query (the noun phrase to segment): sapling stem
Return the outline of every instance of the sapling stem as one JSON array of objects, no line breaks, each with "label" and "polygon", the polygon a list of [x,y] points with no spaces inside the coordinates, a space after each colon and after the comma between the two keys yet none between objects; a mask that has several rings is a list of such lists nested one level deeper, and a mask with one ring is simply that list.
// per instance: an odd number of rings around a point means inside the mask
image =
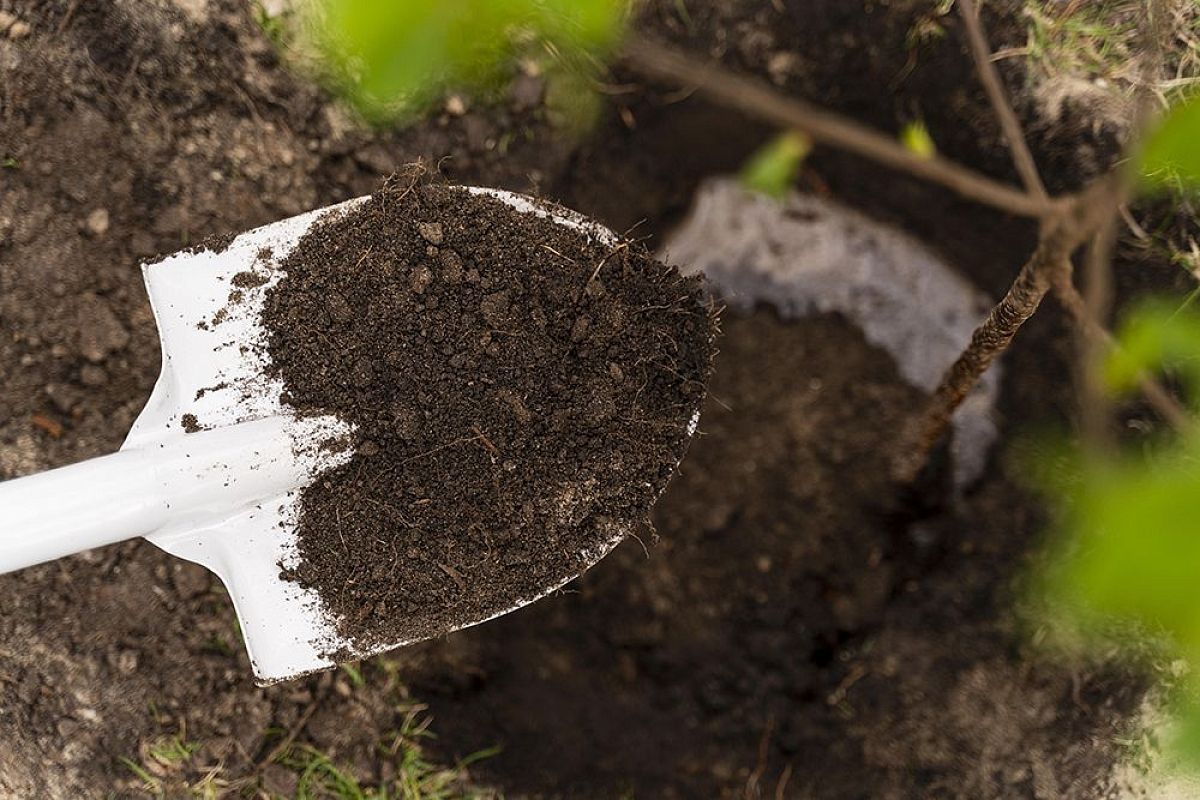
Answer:
[{"label": "sapling stem", "polygon": [[979,11],[972,0],[958,0],[958,11],[965,24],[968,40],[976,70],[1003,131],[1015,166],[1027,191],[1031,196],[1043,200],[1047,199],[1048,195],[1033,158],[1021,125],[1008,100],[1007,94],[992,59],[992,53],[982,26]]},{"label": "sapling stem", "polygon": [[1086,282],[1084,296],[1084,324],[1076,326],[1080,396],[1081,428],[1085,445],[1101,451],[1111,449],[1113,444],[1108,424],[1110,404],[1103,387],[1100,373],[1101,359],[1106,348],[1102,340],[1087,333],[1093,327],[1101,327],[1112,305],[1113,295],[1111,268],[1112,254],[1115,247],[1119,210],[1114,208],[1088,244],[1086,258]]},{"label": "sapling stem", "polygon": [[902,486],[914,483],[924,467],[933,448],[947,433],[952,415],[994,360],[1007,349],[1020,327],[1038,308],[1047,291],[1061,279],[1065,270],[1069,282],[1070,255],[1107,219],[1115,197],[1117,180],[1111,176],[1097,182],[1069,200],[1068,212],[1052,217],[1043,223],[1037,248],[1005,295],[976,330],[968,346],[947,372],[922,412],[902,435],[893,464],[893,476]]},{"label": "sapling stem", "polygon": [[[1009,214],[1037,219],[1040,223],[1038,245],[1000,302],[993,308],[920,413],[899,437],[892,472],[900,485],[911,485],[923,469],[934,446],[945,436],[955,411],[997,357],[1007,349],[1019,328],[1038,308],[1047,292],[1052,290],[1086,336],[1109,347],[1114,338],[1087,310],[1087,305],[1072,283],[1071,255],[1086,241],[1092,239],[1125,199],[1119,175],[1100,178],[1076,194],[1059,198],[1049,197],[998,74],[973,0],[959,0],[959,12],[964,22],[975,68],[998,118],[1018,174],[1026,187],[1024,192],[937,155],[930,158],[915,155],[892,138],[835,113],[777,91],[761,81],[732,73],[718,63],[699,60],[660,42],[636,35],[628,37],[622,53],[627,64],[647,77],[692,86],[699,93],[724,106],[777,125],[802,131],[816,142],[848,151],[955,191],[959,195]],[[1155,379],[1147,375],[1140,384],[1147,401],[1173,426],[1180,430],[1191,426],[1190,416]]]}]

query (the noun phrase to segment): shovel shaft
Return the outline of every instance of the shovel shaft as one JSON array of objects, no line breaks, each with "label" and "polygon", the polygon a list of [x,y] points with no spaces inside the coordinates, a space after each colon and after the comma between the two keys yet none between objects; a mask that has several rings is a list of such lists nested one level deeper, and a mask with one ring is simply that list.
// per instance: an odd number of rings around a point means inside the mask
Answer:
[{"label": "shovel shaft", "polygon": [[265,500],[307,484],[313,470],[296,451],[294,423],[290,418],[272,417],[189,434],[177,434],[158,442],[27,477],[0,483],[0,574],[125,539],[204,529]]},{"label": "shovel shaft", "polygon": [[167,515],[167,504],[157,490],[153,460],[148,453],[138,450],[118,453],[26,477],[0,483],[0,574],[92,548],[148,533],[163,525]]}]

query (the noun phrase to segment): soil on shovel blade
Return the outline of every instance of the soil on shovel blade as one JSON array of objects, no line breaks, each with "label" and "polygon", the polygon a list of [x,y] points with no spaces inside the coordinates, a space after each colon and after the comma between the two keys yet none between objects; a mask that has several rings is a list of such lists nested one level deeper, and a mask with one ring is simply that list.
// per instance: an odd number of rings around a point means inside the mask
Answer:
[{"label": "soil on shovel blade", "polygon": [[715,318],[698,279],[684,277],[628,242],[607,242],[534,213],[519,212],[501,201],[414,177],[391,181],[362,207],[318,223],[281,264],[287,275],[268,294],[264,315],[271,357],[286,386],[285,399],[303,413],[334,413],[357,427],[353,458],[303,491],[298,528],[298,564],[282,574],[320,593],[341,635],[361,648],[425,638],[496,615],[555,588],[585,569],[646,518],[687,446],[714,356]]}]

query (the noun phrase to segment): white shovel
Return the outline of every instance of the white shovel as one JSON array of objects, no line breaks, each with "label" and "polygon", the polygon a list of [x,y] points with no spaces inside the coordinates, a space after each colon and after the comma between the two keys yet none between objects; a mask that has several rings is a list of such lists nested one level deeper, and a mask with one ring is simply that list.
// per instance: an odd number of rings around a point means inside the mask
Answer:
[{"label": "white shovel", "polygon": [[[281,403],[282,381],[266,374],[265,331],[260,320],[265,292],[284,275],[273,263],[284,258],[317,219],[330,210],[349,208],[367,198],[296,216],[240,235],[222,252],[181,253],[142,268],[162,342],[162,371],[147,404],[118,453],[0,484],[0,574],[140,535],[173,555],[201,564],[219,575],[232,597],[256,677],[263,685],[332,666],[331,652],[365,656],[404,644],[398,641],[362,650],[337,635],[316,592],[280,578],[280,565],[294,564],[299,491],[323,471],[345,462],[353,453],[323,451],[317,443],[351,432],[347,424],[332,416],[298,419]],[[499,198],[521,213],[536,213],[610,244],[617,239],[614,233],[572,212],[548,213],[522,196],[490,189],[465,189]],[[622,537],[618,536],[597,552],[588,552],[588,566],[602,558]],[[187,433],[194,419],[206,429]],[[239,302],[229,302],[232,291],[242,292]],[[541,597],[557,588],[546,585]]]}]

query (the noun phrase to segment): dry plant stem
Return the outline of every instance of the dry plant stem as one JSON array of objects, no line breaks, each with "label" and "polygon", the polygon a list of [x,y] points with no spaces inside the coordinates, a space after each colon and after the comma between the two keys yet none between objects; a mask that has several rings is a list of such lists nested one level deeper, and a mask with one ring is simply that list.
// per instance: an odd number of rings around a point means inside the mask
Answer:
[{"label": "dry plant stem", "polygon": [[[1093,240],[1088,251],[1086,296],[1081,298],[1071,279],[1070,266],[1054,287],[1058,299],[1074,318],[1080,333],[1080,357],[1083,394],[1081,409],[1085,442],[1101,447],[1111,446],[1104,423],[1108,416],[1108,406],[1097,371],[1102,354],[1118,344],[1102,323],[1112,303],[1111,261],[1117,235],[1117,219],[1133,220],[1122,202]],[[1141,33],[1143,41],[1138,98],[1137,127],[1143,130],[1153,112],[1154,92],[1163,61],[1164,19],[1168,13],[1162,0],[1148,0]],[[1142,375],[1139,380],[1139,387],[1150,406],[1179,433],[1189,432],[1195,426],[1192,417],[1174,397],[1151,375]],[[1130,227],[1140,239],[1147,235],[1134,223]]]},{"label": "dry plant stem", "polygon": [[1147,0],[1141,31],[1143,57],[1140,70],[1139,103],[1139,125],[1144,130],[1146,122],[1151,118],[1156,102],[1166,102],[1158,93],[1158,83],[1162,76],[1163,67],[1165,63],[1165,51],[1168,38],[1166,19],[1169,15],[1166,0]]},{"label": "dry plant stem", "polygon": [[698,91],[724,106],[783,127],[802,131],[816,142],[848,151],[948,188],[969,199],[1015,215],[1040,219],[1052,210],[1052,201],[1032,196],[941,157],[926,158],[915,155],[892,138],[871,130],[849,119],[780,93],[756,80],[736,75],[717,64],[696,59],[658,42],[634,34],[627,39],[623,51],[626,62],[645,76],[680,84],[694,85]]},{"label": "dry plant stem", "polygon": [[[997,355],[1007,348],[1017,330],[1036,310],[1049,287],[1053,287],[1074,318],[1080,331],[1080,367],[1084,391],[1082,408],[1084,430],[1088,440],[1103,445],[1107,410],[1095,371],[1100,353],[1114,341],[1101,322],[1110,301],[1110,265],[1122,190],[1118,178],[1110,178],[1088,188],[1074,200],[1074,221],[1066,218],[1057,222],[1049,215],[1043,218],[1038,249],[1023,269],[1005,297],[975,334],[970,344],[943,379],[922,416],[904,439],[893,466],[897,478],[903,485],[911,485],[922,470],[934,445],[945,435],[953,413]],[[974,0],[958,0],[958,11],[965,25],[973,60],[1008,143],[1013,162],[1030,196],[1048,203],[1047,194],[1023,132],[995,68]],[[1171,395],[1149,376],[1139,382],[1148,401],[1177,429],[1191,427],[1190,419]],[[1081,299],[1072,282],[1071,252],[1088,237],[1093,239],[1089,254],[1089,297]],[[1157,18],[1162,4],[1152,0],[1152,15]]]},{"label": "dry plant stem", "polygon": [[1006,350],[1020,327],[1036,311],[1047,291],[1077,248],[1108,218],[1116,201],[1117,181],[1111,177],[1098,181],[1078,195],[1068,198],[1067,210],[1050,215],[1043,224],[1037,249],[1021,270],[1005,296],[976,330],[968,346],[947,372],[922,413],[902,436],[893,464],[893,477],[902,485],[914,484],[935,445],[945,436],[954,412],[998,355]]},{"label": "dry plant stem", "polygon": [[1049,258],[1043,245],[1023,267],[1003,299],[993,308],[986,319],[976,330],[968,346],[945,375],[921,415],[902,439],[902,445],[893,464],[894,478],[902,485],[912,485],[924,467],[933,448],[946,432],[953,414],[997,356],[1007,349],[1020,326],[1037,310],[1049,286],[1045,265]]},{"label": "dry plant stem", "polygon": [[993,61],[991,53],[974,0],[958,0],[958,11],[965,25],[968,41],[977,72],[999,121],[1015,166],[1027,191],[1035,197],[1044,201],[1048,196],[1018,119],[1007,97],[1006,91]]},{"label": "dry plant stem", "polygon": [[1139,387],[1149,404],[1179,433],[1186,434],[1194,430],[1195,422],[1187,410],[1180,404],[1176,398],[1151,376],[1143,375],[1139,380]]},{"label": "dry plant stem", "polygon": [[1112,277],[1111,272],[1112,254],[1115,244],[1119,212],[1115,208],[1093,238],[1088,247],[1086,264],[1087,278],[1084,297],[1086,317],[1082,325],[1077,326],[1079,368],[1081,383],[1081,416],[1084,444],[1101,450],[1112,449],[1113,444],[1106,422],[1109,418],[1110,406],[1099,375],[1100,360],[1106,348],[1103,343],[1087,332],[1093,327],[1102,329],[1112,302]]}]

